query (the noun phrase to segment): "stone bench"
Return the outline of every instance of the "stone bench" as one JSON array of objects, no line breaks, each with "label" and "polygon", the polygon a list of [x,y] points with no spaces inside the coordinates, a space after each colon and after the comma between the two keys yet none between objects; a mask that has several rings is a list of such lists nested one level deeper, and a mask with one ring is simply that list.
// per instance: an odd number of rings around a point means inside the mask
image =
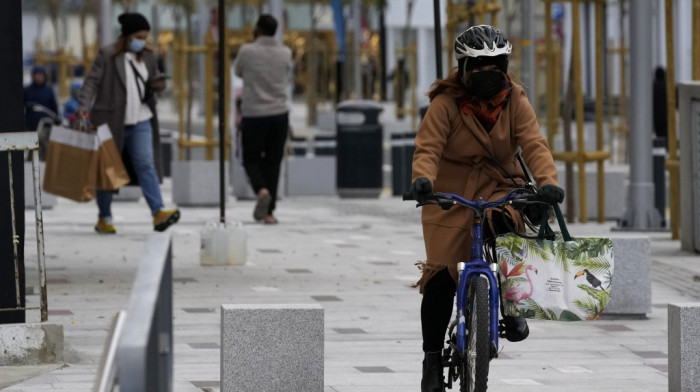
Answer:
[{"label": "stone bench", "polygon": [[611,298],[603,314],[603,318],[646,318],[646,314],[651,312],[651,242],[647,235],[628,233],[613,233],[609,235],[613,241],[614,271]]},{"label": "stone bench", "polygon": [[323,392],[324,386],[324,310],[319,304],[285,305],[221,305],[221,392]]},{"label": "stone bench", "polygon": [[669,392],[696,392],[700,390],[700,303],[686,303],[682,304],[668,304],[668,370]]},{"label": "stone bench", "polygon": [[[605,169],[605,179],[604,183],[605,189],[605,219],[610,220],[621,219],[626,211],[628,202],[629,166],[625,165],[606,164]],[[594,165],[586,165],[586,188],[587,210],[588,219],[596,221],[598,214],[598,204],[597,167]],[[578,187],[578,166],[574,164],[574,179],[573,188],[576,199],[574,215],[578,216],[579,212]],[[563,188],[566,189],[566,183],[565,166],[561,164],[557,164],[559,185]],[[566,201],[561,204],[562,213],[566,214]]]}]

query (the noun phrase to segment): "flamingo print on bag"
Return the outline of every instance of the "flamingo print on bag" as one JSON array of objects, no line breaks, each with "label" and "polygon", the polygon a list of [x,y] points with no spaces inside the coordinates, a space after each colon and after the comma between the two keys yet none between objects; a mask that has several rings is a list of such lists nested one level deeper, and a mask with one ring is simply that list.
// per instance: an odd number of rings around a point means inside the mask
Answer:
[{"label": "flamingo print on bag", "polygon": [[514,267],[509,273],[507,270],[507,263],[503,263],[502,271],[503,275],[507,278],[515,276],[520,276],[524,273],[530,285],[530,290],[526,293],[523,287],[515,286],[508,287],[504,295],[505,298],[515,302],[515,304],[532,296],[534,289],[532,281],[529,275],[529,271],[533,271],[537,274],[537,270],[531,265],[526,266],[524,262],[521,262]]}]

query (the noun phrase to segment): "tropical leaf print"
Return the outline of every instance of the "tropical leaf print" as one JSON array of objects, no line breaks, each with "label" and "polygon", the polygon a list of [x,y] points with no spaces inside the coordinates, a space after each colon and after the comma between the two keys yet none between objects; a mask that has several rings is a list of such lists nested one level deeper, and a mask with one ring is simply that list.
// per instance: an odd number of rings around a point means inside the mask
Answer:
[{"label": "tropical leaf print", "polygon": [[573,261],[573,265],[581,269],[586,269],[590,272],[594,274],[601,274],[609,271],[611,267],[610,260],[606,257],[600,256],[602,257],[585,258],[581,258]]}]

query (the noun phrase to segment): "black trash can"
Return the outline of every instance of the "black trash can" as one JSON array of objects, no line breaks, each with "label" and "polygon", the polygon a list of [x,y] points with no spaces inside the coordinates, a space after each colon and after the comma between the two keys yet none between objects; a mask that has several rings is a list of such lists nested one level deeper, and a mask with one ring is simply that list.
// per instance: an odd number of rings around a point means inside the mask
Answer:
[{"label": "black trash can", "polygon": [[337,189],[340,197],[349,198],[370,198],[377,197],[381,194],[383,183],[382,169],[383,157],[382,151],[383,137],[383,129],[377,120],[383,109],[382,105],[370,100],[351,100],[340,103],[337,107],[336,119],[337,131]]},{"label": "black trash can", "polygon": [[410,132],[409,133],[391,134],[392,160],[392,187],[394,196],[400,196],[406,191],[410,189],[412,176],[412,167],[413,155],[415,151],[415,146],[414,141],[416,133]]}]

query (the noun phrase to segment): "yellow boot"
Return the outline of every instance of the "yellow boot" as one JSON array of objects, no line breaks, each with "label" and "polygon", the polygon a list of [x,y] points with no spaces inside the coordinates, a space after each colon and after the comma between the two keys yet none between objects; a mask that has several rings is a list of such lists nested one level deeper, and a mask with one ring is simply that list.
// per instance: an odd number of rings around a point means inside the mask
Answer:
[{"label": "yellow boot", "polygon": [[116,234],[116,229],[112,222],[112,218],[99,218],[97,223],[95,226],[95,231],[101,234]]},{"label": "yellow boot", "polygon": [[162,232],[166,230],[170,226],[178,221],[180,217],[180,213],[178,209],[173,209],[171,210],[161,210],[157,212],[154,218],[153,222],[155,231]]}]

